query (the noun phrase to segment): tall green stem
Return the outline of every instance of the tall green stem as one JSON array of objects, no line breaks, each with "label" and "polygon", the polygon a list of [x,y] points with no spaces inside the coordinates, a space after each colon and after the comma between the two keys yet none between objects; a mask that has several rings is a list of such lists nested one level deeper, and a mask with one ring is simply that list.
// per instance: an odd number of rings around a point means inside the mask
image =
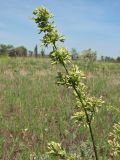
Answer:
[{"label": "tall green stem", "polygon": [[[82,105],[82,107],[85,113],[86,117],[86,121],[88,125],[91,138],[93,147],[93,150],[95,155],[95,159],[98,160],[98,157],[97,150],[94,137],[92,128],[91,121],[89,118],[87,111],[83,103],[80,92],[79,93],[75,85],[73,83],[72,86],[78,97]],[[62,64],[67,74],[69,75],[69,72],[64,62],[60,63]],[[54,44],[54,49],[58,49],[57,48],[55,44],[54,42],[53,46]]]},{"label": "tall green stem", "polygon": [[[88,114],[86,110],[82,100],[81,97],[80,93],[78,91],[74,85],[74,83],[72,86],[76,93],[79,98],[82,105],[82,107],[84,110],[86,117],[86,121],[88,125],[91,138],[93,146],[93,148],[96,160],[98,160],[97,148],[96,147],[93,133],[90,119],[89,118]],[[66,64],[63,65],[68,75],[69,75],[69,73],[65,65]]]}]

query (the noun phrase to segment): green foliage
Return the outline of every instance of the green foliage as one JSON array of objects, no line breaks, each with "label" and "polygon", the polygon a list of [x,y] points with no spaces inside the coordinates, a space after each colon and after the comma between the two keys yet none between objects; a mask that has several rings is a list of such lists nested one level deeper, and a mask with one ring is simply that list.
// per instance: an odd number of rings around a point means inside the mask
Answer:
[{"label": "green foliage", "polygon": [[72,48],[71,52],[72,56],[72,60],[74,60],[78,59],[79,56],[77,50],[74,48]]},{"label": "green foliage", "polygon": [[20,47],[15,48],[9,51],[8,55],[11,57],[16,57],[14,56],[22,57],[26,57],[27,55],[27,50],[24,46],[20,46]]},{"label": "green foliage", "polygon": [[33,19],[38,26],[39,31],[40,29],[40,33],[42,32],[46,33],[45,34],[42,40],[43,45],[47,46],[46,47],[51,44],[52,45],[54,45],[56,41],[64,42],[64,36],[59,34],[57,30],[55,28],[53,24],[53,20],[51,23],[50,19],[54,16],[44,7],[40,7],[36,8],[33,12],[33,16],[34,15]]},{"label": "green foliage", "polygon": [[23,46],[19,46],[21,47],[18,47],[15,49],[17,54],[17,56],[27,56],[27,49]]},{"label": "green foliage", "polygon": [[60,159],[65,159],[66,157],[66,153],[64,149],[62,149],[61,144],[54,142],[52,142],[48,144],[48,150],[49,150],[48,154],[58,157],[62,158]]},{"label": "green foliage", "polygon": [[48,144],[48,148],[49,150],[48,154],[53,156],[62,160],[77,160],[77,156],[73,154],[67,154],[66,151],[62,148],[60,143],[52,142]]},{"label": "green foliage", "polygon": [[85,125],[86,123],[86,119],[85,112],[83,111],[78,111],[80,112],[75,112],[73,116],[71,117],[74,121],[76,123],[80,125],[81,123]]},{"label": "green foliage", "polygon": [[0,55],[3,55],[8,54],[9,50],[13,49],[14,48],[13,45],[10,45],[0,44]]},{"label": "green foliage", "polygon": [[[73,65],[69,71],[69,74],[64,74],[66,75],[62,74],[58,74],[58,78],[57,76],[58,79],[57,84],[59,84],[67,86],[69,88],[74,86],[75,87],[81,86],[80,90],[81,88],[81,90],[86,88],[85,87],[85,86],[82,82],[82,81],[85,77],[82,71],[80,71],[77,65]],[[65,59],[64,62],[65,64]]]},{"label": "green foliage", "polygon": [[116,60],[118,62],[120,62],[120,56],[118,56]]},{"label": "green foliage", "polygon": [[88,50],[84,50],[82,53],[83,59],[87,62],[91,62],[91,63],[95,61],[96,61],[97,56],[96,51],[92,51],[92,49],[86,49]]},{"label": "green foliage", "polygon": [[60,63],[61,65],[61,63],[65,64],[70,63],[71,57],[68,50],[65,48],[59,48],[57,49],[52,51],[50,55],[50,56],[52,60],[52,64],[55,64]]},{"label": "green foliage", "polygon": [[53,27],[53,22],[49,22],[49,19],[53,17],[53,15],[49,13],[49,11],[44,7],[38,7],[40,8],[36,8],[33,12],[33,16],[34,14],[33,21],[34,19],[36,24],[37,22],[38,27],[41,32],[51,32],[53,30],[54,26]]},{"label": "green foliage", "polygon": [[81,57],[82,55],[82,58],[85,63],[87,68],[92,67],[94,62],[95,62],[97,58],[97,54],[96,51],[92,51],[92,49],[88,49],[83,51]]},{"label": "green foliage", "polygon": [[45,34],[42,40],[42,44],[46,46],[46,47],[51,44],[52,45],[56,43],[54,42],[61,41],[59,42],[64,42],[64,38],[63,35],[60,35],[57,30],[52,30],[52,31]]},{"label": "green foliage", "polygon": [[115,158],[120,158],[120,122],[116,124],[114,124],[113,129],[114,130],[110,133],[109,138],[108,144],[109,143],[110,144],[112,151],[111,150],[111,155],[117,157]]}]

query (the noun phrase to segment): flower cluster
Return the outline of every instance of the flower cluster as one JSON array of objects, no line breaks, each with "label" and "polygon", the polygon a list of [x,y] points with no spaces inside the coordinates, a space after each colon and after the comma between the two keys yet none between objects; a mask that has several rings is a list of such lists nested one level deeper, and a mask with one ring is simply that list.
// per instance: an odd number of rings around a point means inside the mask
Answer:
[{"label": "flower cluster", "polygon": [[45,7],[40,7],[36,8],[33,12],[33,16],[34,15],[33,19],[38,26],[38,28],[40,31],[41,32],[51,32],[53,30],[54,26],[53,27],[53,22],[50,21],[50,19],[54,16],[50,13],[49,12]]},{"label": "flower cluster", "polygon": [[85,77],[82,71],[79,70],[78,66],[74,65],[73,65],[71,69],[69,70],[69,74],[58,74],[57,80],[57,84],[64,85],[69,88],[81,86],[82,83],[83,85],[82,81]]},{"label": "flower cluster", "polygon": [[49,149],[48,154],[52,156],[53,156],[62,160],[77,160],[77,156],[73,154],[67,154],[65,150],[62,148],[60,143],[52,142],[48,144],[48,151]]},{"label": "flower cluster", "polygon": [[48,151],[49,149],[48,154],[52,155],[56,157],[60,157],[61,159],[65,159],[66,155],[66,153],[64,149],[62,149],[61,144],[57,143],[52,141],[52,142],[48,144]]},{"label": "flower cluster", "polygon": [[40,7],[36,8],[33,12],[33,16],[34,15],[33,19],[38,26],[39,31],[40,29],[40,33],[43,32],[45,34],[42,40],[43,45],[47,47],[49,45],[53,45],[57,42],[64,42],[64,36],[59,34],[57,30],[55,29],[54,22],[50,20],[52,19],[50,18],[53,18],[53,15],[50,13],[49,12],[45,7]]},{"label": "flower cluster", "polygon": [[113,129],[114,130],[110,133],[109,137],[109,141],[108,142],[110,145],[112,149],[111,154],[111,155],[116,157],[120,159],[120,122],[116,124],[114,124]]},{"label": "flower cluster", "polygon": [[70,63],[71,57],[69,51],[65,48],[59,48],[57,49],[52,51],[50,55],[50,56],[52,60],[52,64],[54,64],[61,63],[59,64],[64,63],[65,64]]}]

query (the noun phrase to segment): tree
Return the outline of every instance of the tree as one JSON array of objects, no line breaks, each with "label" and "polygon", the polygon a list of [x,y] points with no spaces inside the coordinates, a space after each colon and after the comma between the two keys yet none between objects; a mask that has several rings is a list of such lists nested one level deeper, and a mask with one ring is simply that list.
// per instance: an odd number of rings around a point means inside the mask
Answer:
[{"label": "tree", "polygon": [[30,57],[33,56],[33,51],[29,50],[28,53]]},{"label": "tree", "polygon": [[101,56],[101,61],[104,61],[104,56]]},{"label": "tree", "polygon": [[118,62],[120,62],[120,57],[118,56],[116,60]]},{"label": "tree", "polygon": [[94,52],[91,48],[86,50],[85,49],[82,53],[83,57],[84,60],[88,62],[92,62],[96,61],[97,57],[97,54],[95,50]]},{"label": "tree", "polygon": [[20,57],[24,57],[22,56],[26,57],[27,55],[27,50],[24,46],[20,46],[20,47],[15,48],[9,51],[8,55],[12,57],[19,56]]},{"label": "tree", "polygon": [[34,49],[34,54],[36,58],[38,55],[38,49],[37,44]]},{"label": "tree", "polygon": [[94,52],[91,48],[83,51],[82,52],[82,58],[85,63],[86,67],[88,68],[92,66],[94,65],[92,64],[96,61],[97,57],[97,54],[95,50]]},{"label": "tree", "polygon": [[114,62],[115,60],[115,59],[109,56],[105,56],[104,60],[107,62]]},{"label": "tree", "polygon": [[41,51],[41,56],[44,57],[45,56],[45,52],[43,48]]},{"label": "tree", "polygon": [[13,49],[15,47],[12,45],[0,44],[0,55],[3,55],[8,54],[9,50]]},{"label": "tree", "polygon": [[72,57],[73,61],[74,60],[78,59],[78,53],[76,49],[74,48],[73,47],[71,51]]}]

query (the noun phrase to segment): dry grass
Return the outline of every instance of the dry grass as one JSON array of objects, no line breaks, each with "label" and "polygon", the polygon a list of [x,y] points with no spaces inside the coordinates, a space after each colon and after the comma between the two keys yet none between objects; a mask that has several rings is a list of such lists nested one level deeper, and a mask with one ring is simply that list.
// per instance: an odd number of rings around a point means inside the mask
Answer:
[{"label": "dry grass", "polygon": [[[65,147],[70,150],[75,150],[79,149],[80,142],[89,139],[89,135],[85,132],[85,128],[81,127],[77,130],[77,126],[74,126],[70,118],[73,112],[75,104],[74,98],[70,90],[55,85],[55,78],[57,73],[56,69],[51,67],[49,59],[15,58],[17,59],[11,59],[4,61],[1,60],[0,67],[0,136],[0,160],[25,160],[30,159],[30,156],[39,155],[44,152],[47,148],[47,143],[51,140],[62,141]],[[115,64],[111,67],[109,64],[105,64],[106,68],[105,72],[108,72],[108,74],[104,74],[101,69],[102,65],[97,64],[96,68],[93,68],[93,71],[87,70],[85,74],[86,74],[86,83],[88,87],[90,93],[99,97],[101,94],[105,100],[116,106],[120,106],[120,67]],[[111,131],[113,123],[120,120],[119,112],[113,111],[108,111],[105,106],[101,109],[101,113],[96,117],[97,123],[94,124],[94,129],[97,143],[101,153],[105,156],[108,152],[107,134]],[[106,160],[109,158],[104,158]]]}]

